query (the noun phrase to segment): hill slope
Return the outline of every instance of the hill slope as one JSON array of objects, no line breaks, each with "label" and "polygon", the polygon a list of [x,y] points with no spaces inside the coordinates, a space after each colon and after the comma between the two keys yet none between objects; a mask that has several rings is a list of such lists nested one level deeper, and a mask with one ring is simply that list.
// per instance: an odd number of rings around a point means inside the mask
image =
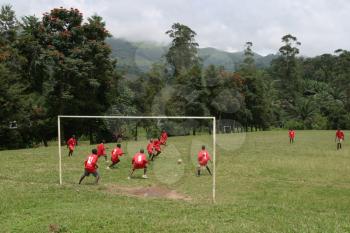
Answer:
[{"label": "hill slope", "polygon": [[[154,63],[159,62],[164,59],[164,55],[167,51],[169,47],[150,42],[132,42],[122,39],[111,38],[107,41],[112,48],[112,54],[118,61],[118,67],[125,71],[133,73],[147,72]],[[205,67],[211,64],[218,66],[224,66],[227,70],[234,71],[236,66],[242,62],[244,58],[243,52],[232,53],[212,48],[200,48],[198,52],[200,57],[202,60]],[[278,56],[274,55],[262,56],[258,54],[255,54],[255,60],[258,67],[268,67],[273,59]]]}]

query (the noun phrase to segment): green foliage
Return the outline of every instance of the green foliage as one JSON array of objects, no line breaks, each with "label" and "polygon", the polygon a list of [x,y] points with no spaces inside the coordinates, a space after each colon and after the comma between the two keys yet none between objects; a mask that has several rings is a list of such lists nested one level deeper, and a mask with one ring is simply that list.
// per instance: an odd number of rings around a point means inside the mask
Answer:
[{"label": "green foliage", "polygon": [[174,71],[175,76],[179,75],[181,72],[185,72],[190,69],[190,68],[199,64],[199,61],[197,52],[198,44],[195,40],[196,33],[192,29],[185,25],[178,23],[174,23],[171,28],[171,29],[166,32],[172,40],[170,47],[166,55],[167,62],[171,65]]}]

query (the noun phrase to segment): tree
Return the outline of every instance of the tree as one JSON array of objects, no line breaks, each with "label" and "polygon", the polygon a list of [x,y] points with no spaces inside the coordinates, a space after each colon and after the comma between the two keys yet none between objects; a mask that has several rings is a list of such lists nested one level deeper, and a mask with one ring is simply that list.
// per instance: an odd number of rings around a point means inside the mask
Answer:
[{"label": "tree", "polygon": [[[25,34],[31,43],[25,47],[30,51],[36,51],[35,64],[28,67],[41,68],[32,70],[30,76],[34,78],[34,82],[42,83],[46,99],[47,113],[53,120],[58,114],[77,114],[98,115],[103,113],[110,107],[110,102],[107,96],[111,86],[111,80],[117,76],[114,73],[115,61],[110,58],[111,50],[104,40],[110,36],[101,17],[95,15],[87,19],[87,22],[83,24],[83,16],[78,9],[72,9],[56,8],[44,14],[40,23],[35,18],[26,18],[24,30]],[[78,123],[74,123],[66,121],[64,125],[66,138],[76,130],[76,126],[80,128]]]},{"label": "tree", "polygon": [[175,76],[177,76],[184,70],[188,70],[194,66],[199,65],[199,58],[197,52],[198,44],[195,40],[196,33],[192,29],[185,25],[178,23],[174,23],[171,28],[172,29],[165,32],[172,40],[170,47],[166,55],[167,62],[171,65]]}]

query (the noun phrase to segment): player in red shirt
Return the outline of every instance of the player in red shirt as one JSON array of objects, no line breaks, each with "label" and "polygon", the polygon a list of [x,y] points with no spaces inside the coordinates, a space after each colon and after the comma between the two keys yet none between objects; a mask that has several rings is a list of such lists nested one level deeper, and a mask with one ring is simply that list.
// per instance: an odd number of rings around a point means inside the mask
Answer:
[{"label": "player in red shirt", "polygon": [[155,154],[152,158],[151,160],[153,160],[153,157],[158,156],[161,152],[161,143],[160,138],[153,140],[154,150],[155,150]]},{"label": "player in red shirt", "polygon": [[112,150],[111,154],[111,158],[112,164],[106,168],[108,169],[113,168],[116,164],[120,162],[119,157],[120,157],[124,154],[125,154],[121,148],[121,144],[117,144],[117,147]]},{"label": "player in red shirt", "polygon": [[203,145],[201,150],[198,153],[198,163],[197,172],[197,176],[200,176],[200,172],[202,167],[206,167],[206,168],[211,176],[212,175],[211,171],[207,165],[208,161],[211,161],[211,158],[209,153],[206,149],[204,145]]},{"label": "player in red shirt", "polygon": [[146,156],[143,149],[140,149],[140,152],[136,153],[133,158],[132,161],[132,167],[128,179],[130,179],[133,173],[136,169],[144,169],[144,175],[141,177],[145,179],[148,178],[146,174],[147,170],[147,166],[148,160],[147,162]]},{"label": "player in red shirt", "polygon": [[91,173],[95,178],[96,176],[96,180],[95,183],[97,184],[100,178],[100,177],[97,171],[98,166],[97,163],[98,160],[97,151],[98,150],[94,149],[92,150],[92,154],[88,156],[84,163],[84,168],[85,166],[84,172],[79,181],[79,185],[85,177],[90,175]]},{"label": "player in red shirt", "polygon": [[76,135],[72,135],[72,137],[68,140],[66,144],[67,144],[67,148],[69,148],[69,152],[68,155],[69,157],[73,155],[74,150],[77,143],[75,136]]},{"label": "player in red shirt", "polygon": [[342,149],[342,143],[345,139],[345,137],[344,132],[339,129],[337,129],[336,134],[335,140],[337,143],[337,150]]},{"label": "player in red shirt", "polygon": [[168,137],[167,133],[164,129],[161,134],[160,141],[161,145],[166,145],[166,144]]},{"label": "player in red shirt", "polygon": [[150,141],[147,146],[147,150],[149,157],[149,159],[153,160],[152,159],[154,155],[154,150],[155,152],[154,147],[153,139],[150,139]]},{"label": "player in red shirt", "polygon": [[102,141],[97,147],[97,154],[99,159],[102,155],[103,156],[105,157],[105,161],[108,162],[107,160],[106,149],[105,144],[104,146],[105,141],[103,139]]},{"label": "player in red shirt", "polygon": [[289,134],[290,144],[293,144],[294,143],[295,135],[295,131],[292,129],[290,129],[288,133]]}]

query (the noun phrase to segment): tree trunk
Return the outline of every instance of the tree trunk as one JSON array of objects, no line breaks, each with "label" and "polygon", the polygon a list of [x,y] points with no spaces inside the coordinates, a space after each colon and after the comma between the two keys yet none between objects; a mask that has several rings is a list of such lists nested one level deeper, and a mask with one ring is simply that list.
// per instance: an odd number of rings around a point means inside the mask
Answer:
[{"label": "tree trunk", "polygon": [[48,144],[46,138],[45,137],[42,139],[45,147],[48,147]]},{"label": "tree trunk", "polygon": [[93,136],[92,131],[90,126],[89,128],[89,137],[90,145],[94,144],[93,143]]},{"label": "tree trunk", "polygon": [[136,122],[135,133],[135,141],[139,140],[138,139],[138,125]]}]

